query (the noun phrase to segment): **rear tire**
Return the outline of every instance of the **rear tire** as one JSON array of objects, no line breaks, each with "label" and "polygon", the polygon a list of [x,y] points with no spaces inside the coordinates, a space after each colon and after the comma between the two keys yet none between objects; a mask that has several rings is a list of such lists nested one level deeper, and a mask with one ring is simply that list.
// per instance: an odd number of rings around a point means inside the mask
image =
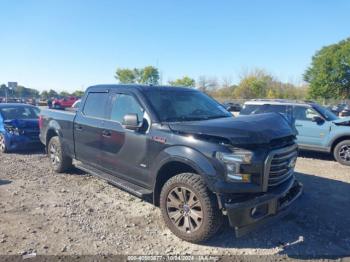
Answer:
[{"label": "rear tire", "polygon": [[0,134],[0,152],[3,153],[7,153],[8,151],[7,147],[6,146],[5,138],[3,134]]},{"label": "rear tire", "polygon": [[58,136],[55,136],[50,139],[47,150],[51,165],[54,171],[58,173],[62,173],[68,171],[72,166],[72,158],[66,156],[63,150],[62,145]]},{"label": "rear tire", "polygon": [[340,142],[335,146],[335,147],[333,152],[335,160],[341,164],[345,165],[350,166],[350,140],[344,140]]},{"label": "rear tire", "polygon": [[189,242],[198,243],[207,240],[217,233],[221,227],[223,222],[223,216],[219,209],[215,195],[209,191],[204,181],[199,175],[191,173],[183,173],[170,178],[165,184],[162,189],[160,197],[160,206],[165,223],[170,230],[178,237]]}]

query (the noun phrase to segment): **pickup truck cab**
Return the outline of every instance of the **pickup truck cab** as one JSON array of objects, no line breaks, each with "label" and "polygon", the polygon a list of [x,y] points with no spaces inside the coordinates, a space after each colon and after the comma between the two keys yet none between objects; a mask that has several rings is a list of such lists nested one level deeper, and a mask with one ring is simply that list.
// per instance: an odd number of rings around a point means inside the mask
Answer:
[{"label": "pickup truck cab", "polygon": [[205,94],[190,88],[129,85],[99,85],[88,88],[77,111],[73,112],[50,110],[42,110],[40,118],[40,140],[45,144],[53,169],[57,172],[65,172],[74,164],[85,171],[104,179],[122,189],[160,206],[165,223],[175,235],[185,240],[193,242],[201,242],[213,236],[221,226],[224,216],[228,217],[230,224],[235,230],[237,236],[243,235],[258,226],[286,213],[294,200],[298,198],[302,191],[302,185],[295,179],[294,168],[297,157],[297,146],[295,142],[295,132],[284,117],[275,113],[235,118],[220,104]]},{"label": "pickup truck cab", "polygon": [[251,115],[272,112],[276,112],[287,115],[294,119],[296,128],[298,132],[297,138],[297,142],[300,149],[332,153],[337,161],[342,164],[350,166],[350,117],[344,118],[339,118],[329,110],[313,102],[294,101],[286,100],[262,100],[254,100],[246,102],[240,114],[243,115]]}]

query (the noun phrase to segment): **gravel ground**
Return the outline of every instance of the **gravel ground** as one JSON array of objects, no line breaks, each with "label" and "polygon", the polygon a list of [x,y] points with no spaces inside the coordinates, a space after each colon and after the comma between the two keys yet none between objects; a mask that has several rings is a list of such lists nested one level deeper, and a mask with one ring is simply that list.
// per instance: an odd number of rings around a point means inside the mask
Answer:
[{"label": "gravel ground", "polygon": [[302,256],[324,258],[328,256],[340,258],[350,254],[350,167],[341,166],[326,155],[319,155],[303,153],[297,163],[297,177],[304,185],[304,194],[289,215],[272,225],[265,226],[259,230],[239,239],[235,238],[232,230],[226,225],[215,238],[202,245],[190,244],[175,237],[164,225],[159,209],[96,178],[92,177],[77,169],[67,174],[54,174],[49,167],[49,161],[42,152],[24,152],[19,154],[0,154],[0,255],[31,253],[57,255],[126,254],[153,254],[232,255],[252,254],[257,255],[269,255],[278,254],[293,258]]}]

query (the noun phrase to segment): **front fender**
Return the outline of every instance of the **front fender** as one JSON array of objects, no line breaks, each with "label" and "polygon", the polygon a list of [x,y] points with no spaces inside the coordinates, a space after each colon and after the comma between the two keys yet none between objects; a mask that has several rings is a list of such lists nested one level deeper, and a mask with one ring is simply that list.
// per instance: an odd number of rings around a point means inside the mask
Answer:
[{"label": "front fender", "polygon": [[[342,132],[338,132],[332,136],[330,140],[329,140],[327,145],[329,149],[331,149],[335,142],[340,139],[344,137],[345,138],[349,138],[350,136],[350,130],[345,130]],[[349,129],[348,127],[347,129]]]},{"label": "front fender", "polygon": [[168,163],[173,162],[180,162],[185,164],[189,166],[195,170],[198,174],[202,176],[207,183],[209,188],[212,183],[209,182],[217,177],[217,172],[209,160],[203,154],[196,150],[192,148],[184,146],[172,146],[165,149],[160,153],[158,155],[154,161],[156,163],[152,169],[152,174],[154,174],[154,179],[153,183],[156,184],[157,179],[157,175],[162,167]]}]

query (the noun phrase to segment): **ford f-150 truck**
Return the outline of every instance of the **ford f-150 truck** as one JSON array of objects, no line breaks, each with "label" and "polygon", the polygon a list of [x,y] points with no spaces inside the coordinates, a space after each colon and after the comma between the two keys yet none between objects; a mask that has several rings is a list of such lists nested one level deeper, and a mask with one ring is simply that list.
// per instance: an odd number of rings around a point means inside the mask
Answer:
[{"label": "ford f-150 truck", "polygon": [[67,171],[73,164],[83,170],[104,179],[122,189],[149,201],[160,207],[165,223],[176,236],[191,242],[202,242],[217,233],[226,215],[230,224],[235,230],[236,236],[240,236],[263,224],[287,213],[294,201],[301,195],[302,185],[295,179],[294,168],[297,157],[297,146],[295,142],[295,131],[284,116],[273,113],[235,118],[220,104],[202,92],[190,88],[129,85],[99,85],[88,88],[76,113],[51,110],[42,110],[39,120],[41,141],[46,147],[53,169],[59,173]]}]

